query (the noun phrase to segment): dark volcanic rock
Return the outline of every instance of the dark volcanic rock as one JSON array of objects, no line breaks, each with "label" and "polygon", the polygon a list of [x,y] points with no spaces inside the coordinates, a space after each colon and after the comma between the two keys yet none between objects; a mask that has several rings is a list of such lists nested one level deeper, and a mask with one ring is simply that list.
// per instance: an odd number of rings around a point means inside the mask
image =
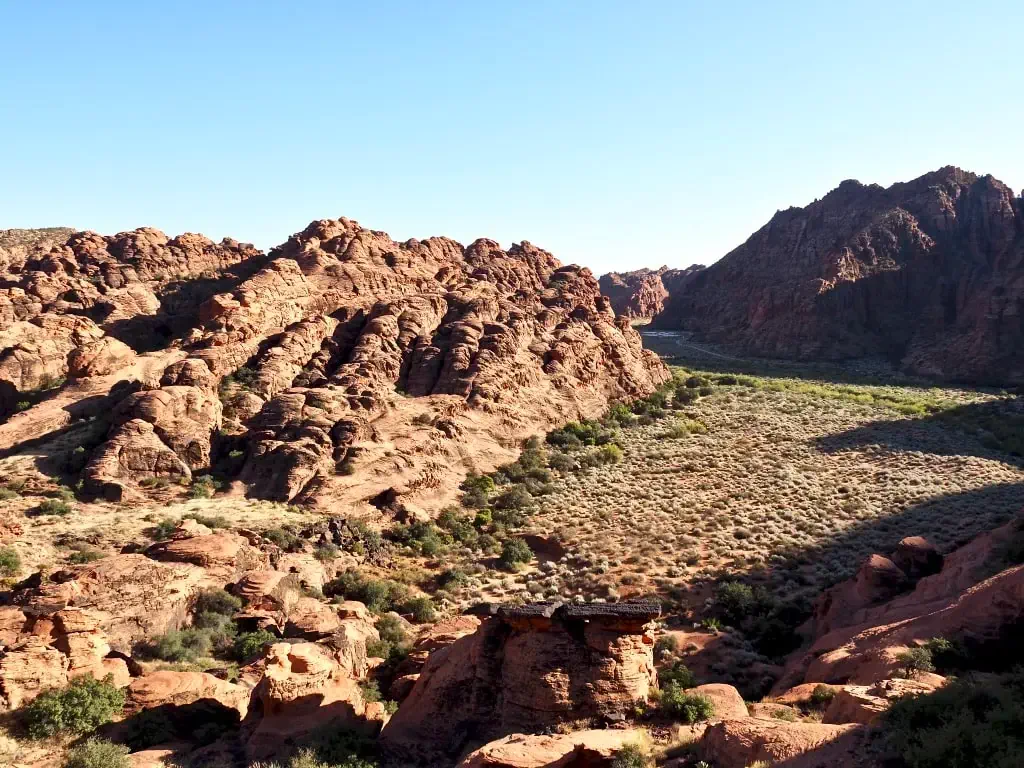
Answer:
[{"label": "dark volcanic rock", "polygon": [[744,244],[696,276],[672,297],[655,321],[656,328],[694,331],[707,340],[731,344],[754,355],[803,359],[835,359],[885,356],[912,373],[969,381],[1024,382],[1024,203],[998,180],[949,167],[886,189],[849,180],[812,205],[779,212]]}]

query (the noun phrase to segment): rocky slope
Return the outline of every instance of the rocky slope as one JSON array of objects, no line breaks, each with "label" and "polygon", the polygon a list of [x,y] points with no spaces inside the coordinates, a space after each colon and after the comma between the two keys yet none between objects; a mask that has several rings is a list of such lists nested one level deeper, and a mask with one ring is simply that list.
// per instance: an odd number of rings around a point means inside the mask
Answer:
[{"label": "rocky slope", "polygon": [[248,495],[283,501],[301,497],[321,505],[350,504],[364,510],[441,505],[468,469],[486,469],[509,457],[522,438],[568,419],[600,413],[610,401],[646,395],[668,375],[624,319],[616,317],[589,270],[559,264],[552,255],[525,242],[504,251],[493,241],[479,240],[466,247],[444,237],[400,243],[347,219],[317,221],[268,254],[229,238],[219,243],[189,233],[172,239],[151,228],[110,236],[78,232],[47,252],[29,254],[0,287],[0,407],[8,418],[0,427],[0,449],[9,455],[74,435],[75,457],[49,454],[66,470],[71,462],[85,492],[114,501],[141,496],[140,483],[183,482],[210,471],[237,482]]},{"label": "rocky slope", "polygon": [[0,230],[0,272],[8,273],[20,271],[26,260],[37,254],[47,252],[54,246],[63,242],[75,231],[71,228],[59,227],[35,229],[12,229]]},{"label": "rocky slope", "polygon": [[602,293],[610,298],[615,314],[633,319],[650,319],[661,313],[665,304],[674,293],[684,288],[694,275],[704,269],[703,265],[694,265],[684,269],[669,269],[666,265],[655,271],[646,269],[622,273],[614,272],[600,276],[599,283]]},{"label": "rocky slope", "polygon": [[727,343],[754,355],[804,359],[887,357],[909,372],[967,381],[1022,382],[1024,374],[1024,202],[997,179],[946,167],[912,181],[885,188],[849,180],[810,206],[780,211],[745,243],[699,274],[669,301],[655,321],[656,328],[689,330],[710,341]]}]

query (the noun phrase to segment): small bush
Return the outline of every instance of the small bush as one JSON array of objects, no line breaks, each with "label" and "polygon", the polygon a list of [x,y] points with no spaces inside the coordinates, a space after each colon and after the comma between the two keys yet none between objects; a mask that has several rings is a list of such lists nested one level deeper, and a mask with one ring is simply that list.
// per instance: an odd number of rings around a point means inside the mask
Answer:
[{"label": "small bush", "polygon": [[508,570],[515,570],[522,564],[530,562],[533,558],[533,552],[522,538],[512,538],[505,541],[499,561],[502,567]]},{"label": "small bush", "polygon": [[823,684],[819,684],[814,687],[810,696],[809,702],[812,707],[819,710],[824,710],[829,705],[836,695],[836,690],[829,686]]},{"label": "small bush", "polygon": [[433,622],[436,618],[436,611],[432,600],[426,596],[412,597],[401,605],[402,612],[412,614],[413,620],[419,623],[426,623]]},{"label": "small bush", "polygon": [[687,693],[678,683],[669,683],[662,691],[660,700],[661,708],[672,717],[681,719],[689,725],[709,719],[714,715],[714,707],[712,702],[708,697],[698,694]]},{"label": "small bush", "polygon": [[276,642],[278,638],[267,630],[258,630],[241,634],[236,638],[233,648],[235,658],[240,662],[244,662],[259,654],[266,645]]},{"label": "small bush", "polygon": [[274,544],[286,552],[294,552],[301,548],[302,541],[298,536],[284,528],[277,527],[265,530],[262,535],[264,539]]},{"label": "small bush", "polygon": [[560,451],[556,451],[550,454],[548,461],[549,468],[563,474],[574,471],[577,467],[576,460],[568,454]]},{"label": "small bush", "polygon": [[9,577],[16,576],[21,570],[22,564],[21,559],[17,551],[12,547],[2,547],[0,550],[0,576]]},{"label": "small bush", "polygon": [[163,518],[156,523],[150,531],[150,536],[156,541],[162,541],[170,538],[178,527],[178,521],[168,518]]},{"label": "small bush", "polygon": [[87,564],[106,557],[106,553],[89,546],[80,546],[76,550],[71,553],[68,558],[69,562],[73,564]]},{"label": "small bush", "polygon": [[677,638],[672,635],[661,635],[655,643],[654,650],[654,654],[655,658],[660,658],[666,655],[674,655],[678,653],[679,645]]},{"label": "small bush", "polygon": [[403,623],[399,617],[392,615],[384,615],[377,620],[375,625],[381,641],[389,643],[393,645],[401,645],[407,643],[409,639]]},{"label": "small bush", "polygon": [[39,515],[45,515],[66,516],[72,511],[72,507],[65,500],[50,498],[44,499],[37,507],[35,512]]},{"label": "small bush", "polygon": [[203,475],[193,479],[190,491],[190,497],[194,499],[205,499],[210,498],[222,487],[222,483],[209,475]]},{"label": "small bush", "polygon": [[726,582],[719,585],[715,592],[714,607],[724,620],[734,626],[739,626],[743,619],[753,610],[755,603],[754,593],[751,587],[740,582]]},{"label": "small bush", "polygon": [[242,608],[242,600],[222,589],[216,588],[209,588],[200,592],[195,600],[194,611],[197,615],[206,614],[217,614],[225,616],[231,616]]},{"label": "small bush", "polygon": [[932,657],[932,653],[928,647],[915,647],[901,653],[897,656],[897,661],[901,664],[906,677],[911,678],[918,672],[931,672],[935,669]]},{"label": "small bush", "polygon": [[674,684],[684,689],[696,687],[697,683],[695,676],[682,661],[676,661],[670,668],[662,670],[658,673],[659,685],[663,688],[670,684]]},{"label": "small bush", "polygon": [[194,662],[199,659],[209,657],[214,647],[209,633],[199,628],[187,628],[180,630],[173,630],[157,637],[140,643],[136,647],[136,654],[142,658],[174,662]]},{"label": "small bush", "polygon": [[647,753],[638,745],[626,745],[615,752],[614,757],[611,764],[611,768],[649,768],[653,762]]},{"label": "small bush", "polygon": [[125,703],[125,693],[114,686],[112,675],[101,681],[87,675],[75,679],[66,688],[47,690],[21,709],[21,719],[29,736],[36,739],[70,735],[82,735],[90,733],[111,720],[122,711]]},{"label": "small bush", "polygon": [[83,743],[71,748],[68,752],[62,764],[62,768],[131,768],[132,763],[129,757],[129,749],[125,746],[94,737],[87,740]]},{"label": "small bush", "polygon": [[5,487],[0,487],[0,501],[5,501],[20,498],[20,494],[16,491],[12,489]]}]

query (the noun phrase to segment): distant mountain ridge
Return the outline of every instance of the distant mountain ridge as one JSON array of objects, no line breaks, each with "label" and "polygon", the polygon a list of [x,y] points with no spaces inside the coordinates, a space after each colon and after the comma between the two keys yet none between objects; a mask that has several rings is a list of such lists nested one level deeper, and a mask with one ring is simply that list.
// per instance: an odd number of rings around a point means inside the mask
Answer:
[{"label": "distant mountain ridge", "polygon": [[608,297],[617,316],[623,316],[633,319],[650,319],[660,313],[664,307],[665,301],[676,291],[683,287],[693,275],[705,268],[703,265],[693,265],[685,269],[673,269],[663,266],[657,270],[644,269],[621,273],[613,272],[600,276],[599,283],[602,293]]},{"label": "distant mountain ridge", "polygon": [[725,343],[749,354],[790,359],[841,359],[883,355],[908,372],[962,381],[1024,383],[1024,202],[999,180],[948,166],[909,182],[884,187],[848,180],[809,206],[781,211],[743,244],[711,266],[692,275],[679,290],[672,291],[652,323],[655,328],[687,330],[708,341]]}]

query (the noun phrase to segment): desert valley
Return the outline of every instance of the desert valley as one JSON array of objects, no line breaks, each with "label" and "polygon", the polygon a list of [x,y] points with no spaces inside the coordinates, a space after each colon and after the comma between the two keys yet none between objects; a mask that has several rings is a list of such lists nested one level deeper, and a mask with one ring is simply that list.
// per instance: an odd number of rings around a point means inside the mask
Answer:
[{"label": "desert valley", "polygon": [[316,220],[272,249],[145,227],[113,235],[63,228],[0,230],[0,765],[21,768],[382,768],[417,765],[450,768],[765,768],[927,768],[1024,765],[1024,345],[1024,200],[993,177],[948,167],[887,188],[847,180],[808,206],[783,211],[713,265],[594,274],[528,242],[396,240],[347,218]]}]

